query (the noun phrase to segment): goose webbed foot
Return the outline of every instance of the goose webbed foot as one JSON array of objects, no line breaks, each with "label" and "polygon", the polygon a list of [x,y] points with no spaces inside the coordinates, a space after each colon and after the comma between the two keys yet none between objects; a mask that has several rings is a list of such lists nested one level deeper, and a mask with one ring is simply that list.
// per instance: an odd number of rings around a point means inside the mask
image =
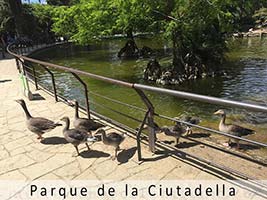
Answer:
[{"label": "goose webbed foot", "polygon": [[117,147],[115,150],[115,153],[113,157],[112,155],[112,160],[114,161],[117,157],[117,151],[121,148]]},{"label": "goose webbed foot", "polygon": [[179,139],[181,138],[176,138],[175,145],[176,147],[179,143]]},{"label": "goose webbed foot", "polygon": [[44,139],[44,137],[40,134],[39,133],[37,139],[40,140],[41,143]]},{"label": "goose webbed foot", "polygon": [[223,146],[230,147],[229,143],[227,141],[226,143],[222,143]]},{"label": "goose webbed foot", "polygon": [[116,156],[110,155],[108,159],[111,159],[113,162],[116,158]]},{"label": "goose webbed foot", "polygon": [[237,145],[236,148],[238,151],[240,149],[240,145],[238,141],[236,144]]},{"label": "goose webbed foot", "polygon": [[190,129],[187,134],[187,136],[192,134],[194,132]]}]

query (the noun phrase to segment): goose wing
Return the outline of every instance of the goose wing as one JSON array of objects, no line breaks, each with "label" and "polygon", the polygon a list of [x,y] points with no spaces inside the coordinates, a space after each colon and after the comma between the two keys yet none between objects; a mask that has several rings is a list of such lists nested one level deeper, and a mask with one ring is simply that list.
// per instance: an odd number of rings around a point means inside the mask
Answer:
[{"label": "goose wing", "polygon": [[170,128],[172,129],[169,129],[173,132],[183,133],[187,131],[186,130],[180,123],[178,123],[174,126]]},{"label": "goose wing", "polygon": [[195,125],[199,124],[201,120],[197,118],[191,118],[191,120],[189,121],[191,124],[195,124]]},{"label": "goose wing", "polygon": [[117,133],[113,132],[111,134],[110,132],[107,136],[110,141],[115,142],[122,142],[125,138],[125,137]]},{"label": "goose wing", "polygon": [[76,129],[72,129],[68,130],[67,134],[69,138],[80,141],[84,141],[86,140],[88,136],[87,133]]},{"label": "goose wing", "polygon": [[41,131],[47,131],[53,129],[57,126],[61,126],[61,124],[54,123],[54,122],[48,119],[39,117],[34,117],[36,118],[30,118],[32,119],[28,120],[28,125],[35,128],[40,130]]},{"label": "goose wing", "polygon": [[74,126],[77,128],[83,129],[88,131],[93,130],[97,130],[99,128],[105,126],[101,124],[93,121],[94,120],[84,118],[80,118],[76,120],[75,119]]},{"label": "goose wing", "polygon": [[251,129],[246,128],[236,125],[230,125],[230,128],[231,132],[235,133],[239,136],[241,137],[242,136],[250,135],[255,133],[255,131]]}]

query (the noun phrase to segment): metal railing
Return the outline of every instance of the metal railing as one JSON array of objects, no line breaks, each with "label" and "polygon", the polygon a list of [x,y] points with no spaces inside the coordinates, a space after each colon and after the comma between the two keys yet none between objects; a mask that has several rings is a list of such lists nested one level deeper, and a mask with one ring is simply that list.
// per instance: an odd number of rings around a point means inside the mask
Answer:
[{"label": "metal railing", "polygon": [[[90,92],[94,95],[104,98],[132,109],[135,109],[144,112],[143,120],[135,119],[136,121],[141,122],[140,126],[136,132],[136,136],[138,156],[139,161],[143,160],[141,146],[141,134],[145,125],[147,125],[149,130],[148,139],[149,148],[151,152],[155,152],[155,146],[156,134],[154,122],[154,116],[181,123],[200,129],[243,141],[263,147],[267,147],[267,144],[236,136],[223,132],[209,128],[189,123],[170,117],[155,113],[154,107],[152,103],[144,92],[147,91],[169,95],[175,96],[179,98],[191,100],[200,102],[245,109],[257,112],[263,112],[267,113],[267,107],[254,104],[245,103],[201,95],[190,93],[155,87],[135,83],[131,83],[106,77],[75,69],[46,62],[24,56],[19,54],[21,52],[26,52],[27,50],[16,51],[11,44],[8,48],[8,52],[14,56],[18,64],[18,68],[22,67],[22,70],[25,75],[30,74],[37,90],[39,89],[39,85],[35,67],[36,64],[40,66],[46,70],[50,76],[52,81],[53,94],[56,102],[58,101],[58,97],[54,74],[51,69],[63,70],[64,71],[72,74],[79,82],[83,86],[86,103],[86,111],[89,119],[90,117],[90,107],[88,95],[88,89],[87,84],[78,76],[81,75],[112,84],[133,89],[138,95],[144,104],[146,109],[141,108],[104,96],[98,94],[91,91]],[[125,117],[134,118],[119,111],[110,108],[110,110]],[[92,102],[90,103],[100,106],[99,104]]]}]

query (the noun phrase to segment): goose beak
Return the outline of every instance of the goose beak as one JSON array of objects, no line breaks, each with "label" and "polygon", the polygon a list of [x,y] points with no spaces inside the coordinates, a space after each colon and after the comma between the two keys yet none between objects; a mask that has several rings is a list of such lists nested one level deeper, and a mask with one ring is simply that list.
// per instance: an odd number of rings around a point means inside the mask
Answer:
[{"label": "goose beak", "polygon": [[217,111],[212,114],[217,115],[221,114],[220,111]]},{"label": "goose beak", "polygon": [[224,114],[222,110],[218,110],[214,113],[212,114],[216,115],[223,115]]}]

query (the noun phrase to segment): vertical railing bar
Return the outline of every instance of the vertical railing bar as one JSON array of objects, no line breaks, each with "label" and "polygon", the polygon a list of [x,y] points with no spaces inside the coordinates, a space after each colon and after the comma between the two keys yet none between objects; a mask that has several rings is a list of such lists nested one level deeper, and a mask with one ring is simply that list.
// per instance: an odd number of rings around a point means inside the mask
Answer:
[{"label": "vertical railing bar", "polygon": [[25,76],[26,76],[26,72],[25,68],[23,64],[23,61],[20,59],[19,58],[17,64],[18,62],[18,67],[19,69],[21,65],[22,69],[22,71]]},{"label": "vertical railing bar", "polygon": [[36,75],[35,66],[32,64],[28,64],[32,69],[34,77],[35,86],[36,90],[40,89],[38,87],[38,81],[36,77]]},{"label": "vertical railing bar", "polygon": [[[27,92],[27,98],[28,96],[29,100],[32,100],[33,96],[30,90],[29,84],[28,82],[28,78],[25,68],[25,64],[23,60],[21,59],[17,59],[17,64],[21,66],[22,66],[22,70],[23,74],[25,77],[25,83],[23,80],[24,90],[24,95],[25,93],[25,88]],[[19,66],[18,65],[19,69],[21,68]],[[19,70],[20,72],[21,74],[21,71]]]},{"label": "vertical railing bar", "polygon": [[19,71],[20,74],[21,72],[19,61],[21,59],[17,58],[15,59],[16,61],[17,70]]},{"label": "vertical railing bar", "polygon": [[36,90],[40,89],[38,87],[38,81],[36,77],[36,72],[35,67],[36,66],[32,65],[34,77],[35,86]]},{"label": "vertical railing bar", "polygon": [[54,75],[46,66],[40,65],[42,67],[50,74],[52,80],[52,84],[54,93],[55,101],[58,102],[57,92],[55,82]]},{"label": "vertical railing bar", "polygon": [[134,88],[135,90],[141,98],[142,100],[145,104],[148,109],[149,113],[148,114],[148,125],[149,133],[149,147],[150,151],[154,153],[155,151],[155,141],[156,139],[154,121],[153,116],[154,118],[154,107],[153,105],[142,90],[141,90]]},{"label": "vertical railing bar", "polygon": [[142,158],[141,145],[141,140],[140,136],[141,138],[141,133],[142,131],[148,116],[150,111],[148,110],[146,113],[144,118],[140,126],[136,136],[137,144],[138,160],[139,162],[143,160]]},{"label": "vertical railing bar", "polygon": [[90,116],[90,108],[88,94],[88,88],[86,83],[75,73],[71,72],[71,73],[84,87],[85,96],[86,100],[86,107],[88,119],[92,118]]}]

